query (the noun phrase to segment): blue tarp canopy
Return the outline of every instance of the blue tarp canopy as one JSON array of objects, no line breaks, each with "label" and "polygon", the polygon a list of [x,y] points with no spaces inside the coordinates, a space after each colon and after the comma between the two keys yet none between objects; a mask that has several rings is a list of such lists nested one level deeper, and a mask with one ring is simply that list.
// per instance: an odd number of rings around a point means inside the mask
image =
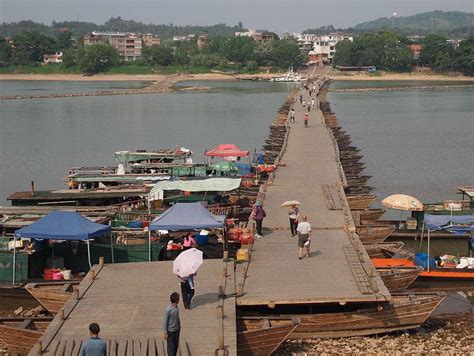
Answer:
[{"label": "blue tarp canopy", "polygon": [[14,236],[21,238],[31,238],[57,240],[86,240],[103,235],[111,231],[111,227],[104,225],[95,223],[75,212],[69,211],[53,211],[30,225],[16,231]]},{"label": "blue tarp canopy", "polygon": [[201,203],[198,202],[194,203],[177,203],[151,222],[150,226],[150,230],[188,230],[214,228],[221,228],[224,226],[225,216],[219,216],[211,214]]},{"label": "blue tarp canopy", "polygon": [[425,214],[424,219],[424,223],[428,229],[433,230],[441,230],[446,229],[459,230],[463,229],[466,231],[473,231],[474,227],[474,215],[439,215]]}]

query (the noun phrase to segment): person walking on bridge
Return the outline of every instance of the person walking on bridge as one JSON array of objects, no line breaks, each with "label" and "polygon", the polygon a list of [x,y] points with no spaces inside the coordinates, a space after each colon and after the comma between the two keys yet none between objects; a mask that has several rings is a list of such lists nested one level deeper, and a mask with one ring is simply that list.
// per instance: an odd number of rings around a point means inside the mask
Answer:
[{"label": "person walking on bridge", "polygon": [[307,216],[304,216],[302,220],[303,221],[298,224],[297,230],[298,234],[298,240],[299,254],[298,258],[301,260],[304,256],[303,255],[303,250],[306,250],[306,257],[310,257],[309,250],[311,235],[311,227],[310,223],[307,222]]},{"label": "person walking on bridge", "polygon": [[291,123],[295,123],[295,111],[293,107],[290,112],[290,121]]},{"label": "person walking on bridge", "polygon": [[176,356],[178,351],[179,344],[180,330],[181,329],[179,313],[178,305],[179,301],[179,295],[177,292],[173,292],[170,296],[170,300],[171,304],[166,308],[163,323],[164,338],[167,342],[167,356]]},{"label": "person walking on bridge", "polygon": [[307,127],[308,127],[309,115],[310,114],[305,114],[304,117],[304,126]]}]

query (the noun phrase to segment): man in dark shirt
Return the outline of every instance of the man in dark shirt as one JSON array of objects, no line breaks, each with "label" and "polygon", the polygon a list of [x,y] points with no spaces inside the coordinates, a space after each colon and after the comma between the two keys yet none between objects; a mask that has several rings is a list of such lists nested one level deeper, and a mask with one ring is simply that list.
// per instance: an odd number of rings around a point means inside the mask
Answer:
[{"label": "man in dark shirt", "polygon": [[91,337],[81,345],[80,356],[107,356],[107,347],[106,342],[99,337],[100,328],[97,323],[91,323],[89,326],[90,335]]},{"label": "man in dark shirt", "polygon": [[177,292],[173,292],[170,296],[170,300],[171,304],[166,308],[164,317],[163,324],[164,337],[167,342],[167,350],[168,356],[176,356],[178,351],[180,330],[180,322],[178,305],[179,301],[179,295]]}]

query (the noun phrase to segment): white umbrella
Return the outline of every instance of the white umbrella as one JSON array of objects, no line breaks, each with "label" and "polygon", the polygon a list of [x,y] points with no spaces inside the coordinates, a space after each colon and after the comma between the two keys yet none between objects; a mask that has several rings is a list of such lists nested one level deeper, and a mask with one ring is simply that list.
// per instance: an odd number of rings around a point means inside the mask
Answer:
[{"label": "white umbrella", "polygon": [[285,207],[297,205],[301,205],[302,204],[298,201],[294,200],[289,200],[291,201],[287,201],[282,204],[281,203],[281,207]]},{"label": "white umbrella", "polygon": [[411,196],[402,194],[396,194],[390,196],[386,198],[382,201],[382,205],[393,209],[409,211],[423,211],[423,204],[417,199]]},{"label": "white umbrella", "polygon": [[203,252],[195,248],[191,248],[191,249],[184,251],[174,260],[173,265],[173,273],[181,277],[187,277],[195,273],[200,266],[202,265],[203,261]]}]

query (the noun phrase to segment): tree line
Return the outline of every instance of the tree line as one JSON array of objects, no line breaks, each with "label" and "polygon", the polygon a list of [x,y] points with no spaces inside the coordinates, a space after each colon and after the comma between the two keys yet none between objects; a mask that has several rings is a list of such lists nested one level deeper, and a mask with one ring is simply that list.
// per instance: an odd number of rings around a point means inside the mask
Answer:
[{"label": "tree line", "polygon": [[470,36],[466,39],[462,41],[458,47],[448,42],[446,37],[439,35],[432,34],[425,37],[418,43],[422,46],[420,57],[416,60],[413,59],[413,55],[408,46],[415,43],[403,36],[396,33],[384,31],[376,34],[372,33],[363,34],[355,38],[353,42],[347,41],[338,42],[336,46],[336,52],[333,61],[333,66],[375,66],[379,69],[390,71],[402,72],[411,70],[414,64],[424,66],[428,66],[437,71],[459,71],[467,75],[474,75],[474,36]]},{"label": "tree line", "polygon": [[260,67],[274,67],[282,69],[286,69],[291,66],[297,67],[305,61],[296,41],[289,39],[281,40],[275,35],[274,40],[269,42],[257,43],[251,37],[223,36],[210,37],[203,48],[199,48],[196,40],[188,41],[176,41],[168,40],[159,45],[142,48],[142,57],[132,62],[123,62],[116,48],[107,44],[98,44],[83,46],[82,37],[77,38],[70,32],[63,32],[54,37],[47,36],[37,32],[26,32],[14,36],[9,44],[5,39],[0,38],[0,67],[35,65],[43,61],[43,55],[59,51],[63,52],[63,62],[60,66],[69,69],[73,68],[88,73],[95,73],[105,71],[118,66],[155,67],[179,66],[184,68],[201,67],[206,69],[239,70],[253,71]]}]

